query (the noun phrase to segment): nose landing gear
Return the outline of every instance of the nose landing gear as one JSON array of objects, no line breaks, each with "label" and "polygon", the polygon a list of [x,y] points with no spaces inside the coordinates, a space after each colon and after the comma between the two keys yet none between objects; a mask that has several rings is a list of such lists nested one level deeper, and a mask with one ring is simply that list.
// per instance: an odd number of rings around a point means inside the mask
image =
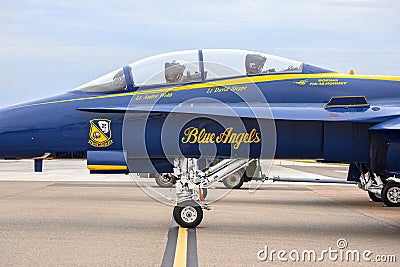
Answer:
[{"label": "nose landing gear", "polygon": [[181,227],[188,228],[192,228],[198,226],[201,222],[203,218],[203,209],[210,210],[213,208],[204,202],[204,201],[207,196],[207,190],[212,183],[220,181],[242,169],[250,163],[254,161],[254,159],[225,159],[215,165],[204,170],[199,170],[198,160],[194,158],[176,158],[174,161],[174,171],[173,175],[176,179],[175,189],[176,191],[176,204],[174,208],[173,215],[174,219]]}]

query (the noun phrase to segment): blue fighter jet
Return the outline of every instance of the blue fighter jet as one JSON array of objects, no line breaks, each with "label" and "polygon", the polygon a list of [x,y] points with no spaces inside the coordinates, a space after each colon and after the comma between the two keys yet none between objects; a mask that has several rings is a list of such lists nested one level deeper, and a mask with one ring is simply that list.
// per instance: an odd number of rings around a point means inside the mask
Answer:
[{"label": "blue fighter jet", "polygon": [[38,164],[45,158],[87,158],[88,169],[93,173],[158,173],[175,184],[176,195],[173,217],[183,227],[196,227],[203,219],[203,209],[211,208],[204,200],[207,188],[213,183],[241,170],[258,159],[314,159],[332,162],[349,163],[348,180],[357,182],[360,188],[367,191],[373,200],[382,201],[388,206],[400,206],[400,76],[369,76],[340,73],[316,66],[263,53],[243,50],[204,49],[169,53],[155,56],[135,62],[63,94],[1,109],[0,114],[0,157],[7,159],[34,158]]}]

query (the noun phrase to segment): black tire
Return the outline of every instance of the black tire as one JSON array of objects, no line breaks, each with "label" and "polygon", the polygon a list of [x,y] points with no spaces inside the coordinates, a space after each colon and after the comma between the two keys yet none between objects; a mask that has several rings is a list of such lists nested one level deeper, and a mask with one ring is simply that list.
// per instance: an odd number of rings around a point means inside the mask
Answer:
[{"label": "black tire", "polygon": [[389,183],[385,185],[382,191],[382,199],[385,205],[391,207],[400,207],[400,183],[394,182],[389,182]]},{"label": "black tire", "polygon": [[170,174],[158,174],[158,172],[155,176],[155,180],[158,186],[165,188],[173,187],[173,182],[172,182]]},{"label": "black tire", "polygon": [[201,222],[203,218],[203,211],[201,207],[196,203],[192,201],[185,201],[175,206],[173,212],[173,216],[175,220],[178,224],[179,225],[184,228],[194,228],[198,226]]},{"label": "black tire", "polygon": [[382,198],[376,194],[372,192],[368,191],[368,194],[370,198],[373,202],[382,202]]},{"label": "black tire", "polygon": [[223,178],[223,183],[226,188],[231,189],[240,189],[244,182],[244,177],[243,172],[239,171],[230,175],[224,179]]}]

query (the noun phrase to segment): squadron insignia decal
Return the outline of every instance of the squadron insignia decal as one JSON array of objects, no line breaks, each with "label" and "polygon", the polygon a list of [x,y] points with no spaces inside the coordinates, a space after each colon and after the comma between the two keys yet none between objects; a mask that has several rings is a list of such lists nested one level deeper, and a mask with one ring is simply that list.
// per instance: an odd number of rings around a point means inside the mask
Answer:
[{"label": "squadron insignia decal", "polygon": [[293,83],[300,85],[304,85],[308,84],[308,80],[301,80]]},{"label": "squadron insignia decal", "polygon": [[88,142],[91,146],[96,147],[106,147],[110,146],[113,142],[111,139],[112,136],[111,131],[111,120],[107,119],[99,118],[101,119],[94,119],[90,120],[90,135],[89,133],[90,138]]}]

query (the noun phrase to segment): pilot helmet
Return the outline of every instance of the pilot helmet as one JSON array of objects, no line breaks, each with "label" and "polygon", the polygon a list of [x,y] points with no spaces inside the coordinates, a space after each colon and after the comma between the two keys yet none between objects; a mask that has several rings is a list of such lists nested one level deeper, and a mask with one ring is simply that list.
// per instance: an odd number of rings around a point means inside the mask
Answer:
[{"label": "pilot helmet", "polygon": [[260,55],[252,54],[247,54],[246,57],[245,61],[246,69],[247,74],[257,74],[261,73],[263,68],[266,61],[266,58]]},{"label": "pilot helmet", "polygon": [[182,80],[184,71],[185,69],[185,65],[182,65],[174,61],[172,62],[166,62],[165,65],[165,78],[168,83],[174,83],[178,82]]}]

